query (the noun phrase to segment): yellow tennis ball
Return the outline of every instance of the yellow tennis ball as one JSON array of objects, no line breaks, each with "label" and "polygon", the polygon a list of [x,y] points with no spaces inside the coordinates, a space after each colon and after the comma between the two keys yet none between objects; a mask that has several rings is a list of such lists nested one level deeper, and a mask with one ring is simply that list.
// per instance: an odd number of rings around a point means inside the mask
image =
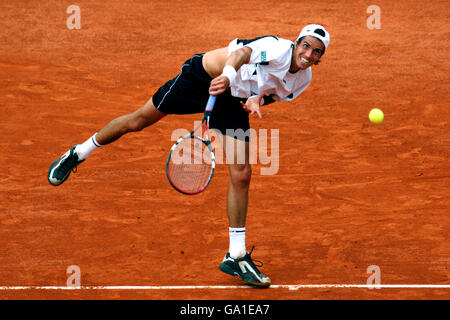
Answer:
[{"label": "yellow tennis ball", "polygon": [[382,110],[378,109],[379,108],[375,108],[371,110],[369,114],[369,118],[372,123],[380,123],[382,122],[384,118],[384,114],[383,114]]}]

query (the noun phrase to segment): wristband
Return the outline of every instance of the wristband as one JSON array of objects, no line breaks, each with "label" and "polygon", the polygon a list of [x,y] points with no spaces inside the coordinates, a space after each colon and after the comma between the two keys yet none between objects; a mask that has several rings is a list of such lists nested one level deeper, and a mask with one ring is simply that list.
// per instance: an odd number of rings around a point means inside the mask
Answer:
[{"label": "wristband", "polygon": [[224,76],[228,78],[231,86],[231,84],[233,84],[237,73],[234,67],[228,65],[224,67],[221,76]]}]

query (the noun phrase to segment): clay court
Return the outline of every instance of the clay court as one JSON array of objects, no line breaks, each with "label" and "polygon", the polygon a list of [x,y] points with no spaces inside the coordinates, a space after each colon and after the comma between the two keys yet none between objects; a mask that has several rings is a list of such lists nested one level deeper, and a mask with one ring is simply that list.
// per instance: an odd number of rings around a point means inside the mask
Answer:
[{"label": "clay court", "polygon": [[[0,299],[251,299],[298,300],[309,299],[450,299],[450,283],[450,117],[449,82],[450,4],[447,0],[417,1],[279,1],[270,8],[258,1],[130,1],[17,1],[0,4],[0,134]],[[165,162],[172,143],[171,132],[178,128],[191,129],[201,115],[168,116],[155,125],[96,151],[63,186],[53,187],[46,181],[49,165],[73,145],[83,142],[112,119],[141,107],[161,85],[178,74],[184,61],[192,55],[225,46],[236,37],[248,39],[263,35],[274,35],[294,41],[304,24],[321,22],[331,34],[331,43],[320,64],[313,67],[313,84],[295,101],[262,107],[263,118],[250,117],[253,129],[279,129],[279,169],[276,175],[260,175],[263,164],[254,164],[247,223],[247,249],[255,245],[253,257],[264,262],[261,271],[270,276],[274,287],[264,290],[242,287],[242,281],[217,270],[228,247],[228,225],[226,213],[227,166],[219,164],[209,188],[198,196],[186,196],[173,190],[165,177]],[[154,286],[154,289],[120,289],[42,290],[39,286],[67,286],[67,266],[79,265],[83,287],[128,286]],[[371,264],[381,269],[381,284],[430,286],[373,289],[354,287],[286,287],[297,285],[366,285]],[[66,8],[75,3],[81,10],[81,29],[68,29]],[[368,29],[366,9],[374,3],[381,9],[381,29]],[[376,106],[384,111],[385,119],[380,125],[369,122],[367,113]]]}]

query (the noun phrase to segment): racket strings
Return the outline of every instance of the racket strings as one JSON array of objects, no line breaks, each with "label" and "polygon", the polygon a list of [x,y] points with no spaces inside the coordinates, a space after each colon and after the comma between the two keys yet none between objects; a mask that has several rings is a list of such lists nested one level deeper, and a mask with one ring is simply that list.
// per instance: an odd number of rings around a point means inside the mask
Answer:
[{"label": "racket strings", "polygon": [[174,150],[169,161],[167,171],[169,179],[174,186],[181,191],[187,193],[195,193],[200,191],[208,184],[212,169],[212,159],[210,150],[203,142],[195,138],[187,138],[178,143]]}]

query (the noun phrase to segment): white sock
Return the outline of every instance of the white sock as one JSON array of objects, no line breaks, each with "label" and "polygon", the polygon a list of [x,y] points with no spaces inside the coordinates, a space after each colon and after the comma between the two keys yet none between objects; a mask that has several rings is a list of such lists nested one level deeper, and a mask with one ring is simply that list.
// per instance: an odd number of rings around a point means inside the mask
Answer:
[{"label": "white sock", "polygon": [[238,258],[243,256],[246,254],[245,235],[245,227],[241,228],[235,228],[229,227],[229,248],[230,256],[233,258]]},{"label": "white sock", "polygon": [[78,145],[75,149],[77,153],[80,160],[83,160],[87,158],[90,154],[93,151],[101,146],[97,141],[95,137],[97,133],[95,133],[95,134],[83,143]]}]

